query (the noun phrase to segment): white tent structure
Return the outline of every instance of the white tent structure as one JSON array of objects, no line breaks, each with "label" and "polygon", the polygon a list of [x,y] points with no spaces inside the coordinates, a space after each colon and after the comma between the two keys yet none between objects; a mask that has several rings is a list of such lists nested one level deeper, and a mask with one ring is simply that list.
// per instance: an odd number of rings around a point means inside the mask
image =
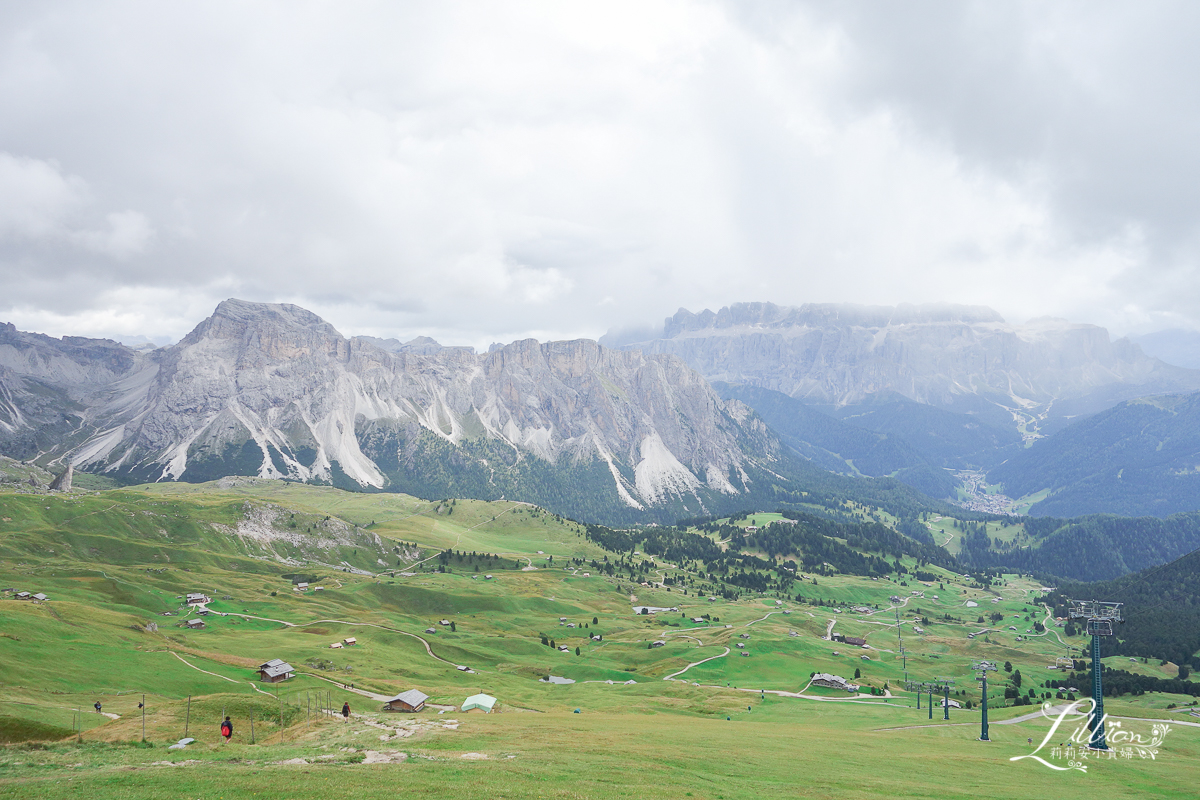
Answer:
[{"label": "white tent structure", "polygon": [[491,713],[496,702],[496,698],[482,693],[468,697],[461,707],[461,711],[465,712],[473,710],[481,710],[486,713]]}]

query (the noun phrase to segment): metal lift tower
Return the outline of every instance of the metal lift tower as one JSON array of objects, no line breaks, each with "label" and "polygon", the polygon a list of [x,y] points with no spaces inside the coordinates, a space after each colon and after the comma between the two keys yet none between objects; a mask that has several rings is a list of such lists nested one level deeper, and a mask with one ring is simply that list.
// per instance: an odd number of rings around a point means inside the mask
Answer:
[{"label": "metal lift tower", "polygon": [[906,680],[906,689],[910,691],[915,691],[917,695],[917,709],[921,709],[921,699],[922,693],[929,692],[929,701],[928,705],[929,711],[929,718],[932,719],[933,701],[933,692],[936,684],[912,680]]},{"label": "metal lift tower", "polygon": [[972,662],[971,668],[977,673],[977,680],[980,680],[982,685],[981,692],[981,741],[989,741],[988,729],[987,682],[987,672],[997,670],[997,666],[995,662],[985,661]]},{"label": "metal lift tower", "polygon": [[1088,723],[1091,734],[1089,745],[1091,749],[1108,750],[1104,728],[1104,716],[1102,682],[1102,664],[1100,652],[1101,637],[1114,635],[1114,623],[1122,623],[1121,603],[1103,602],[1092,600],[1071,600],[1070,619],[1083,619],[1086,624],[1086,632],[1091,635],[1092,683],[1092,694],[1094,705],[1092,716]]},{"label": "metal lift tower", "polygon": [[902,660],[902,667],[904,672],[906,683],[908,679],[906,664],[906,653],[901,634],[901,624],[897,606],[896,611],[896,624],[899,648],[899,650]]},{"label": "metal lift tower", "polygon": [[954,685],[955,681],[949,678],[939,677],[936,681],[936,686],[942,691],[943,695],[944,720],[949,720],[949,696],[950,688]]}]

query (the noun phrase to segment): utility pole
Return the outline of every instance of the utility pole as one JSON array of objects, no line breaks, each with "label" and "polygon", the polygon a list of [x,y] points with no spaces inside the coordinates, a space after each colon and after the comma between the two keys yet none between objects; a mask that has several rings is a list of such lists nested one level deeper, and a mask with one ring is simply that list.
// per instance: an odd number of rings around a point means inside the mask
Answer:
[{"label": "utility pole", "polygon": [[973,662],[971,668],[977,673],[977,680],[981,681],[982,685],[981,694],[981,710],[982,712],[980,741],[989,741],[988,728],[988,713],[987,701],[988,697],[987,688],[987,671],[997,671],[997,666],[995,662],[985,661]]},{"label": "utility pole", "polygon": [[185,738],[187,738],[190,721],[190,710],[191,696],[189,695],[188,699],[187,710],[185,718]]},{"label": "utility pole", "polygon": [[1093,709],[1088,724],[1091,734],[1089,748],[1099,750],[1109,750],[1106,742],[1102,684],[1101,637],[1114,635],[1113,624],[1124,622],[1121,611],[1122,603],[1075,600],[1071,600],[1070,619],[1081,619],[1085,621],[1087,634],[1091,635],[1092,685]]},{"label": "utility pole", "polygon": [[138,705],[141,711],[142,735],[142,741],[145,742],[145,696],[143,693],[141,703]]}]

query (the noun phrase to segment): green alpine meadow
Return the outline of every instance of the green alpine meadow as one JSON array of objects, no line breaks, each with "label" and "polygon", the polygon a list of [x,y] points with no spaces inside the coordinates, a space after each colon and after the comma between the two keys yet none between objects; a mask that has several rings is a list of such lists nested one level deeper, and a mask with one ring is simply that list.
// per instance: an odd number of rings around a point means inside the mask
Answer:
[{"label": "green alpine meadow", "polygon": [[[269,480],[239,479],[207,484],[163,484],[45,494],[18,489],[0,493],[0,738],[0,797],[385,797],[409,791],[445,797],[938,797],[1063,795],[1131,791],[1157,797],[1190,797],[1200,744],[1199,687],[1185,664],[1119,655],[1105,657],[1106,678],[1122,692],[1106,698],[1111,750],[1088,751],[1086,724],[1059,711],[1089,696],[1085,632],[1056,622],[1055,597],[1026,573],[971,574],[916,554],[897,553],[867,525],[845,522],[836,530],[803,513],[750,512],[666,528],[610,529],[578,522],[528,504],[357,493]],[[988,683],[988,741],[980,741],[982,696],[972,663],[995,661]],[[416,689],[420,710],[388,710],[389,702]],[[461,709],[476,694],[494,698],[490,712]],[[277,659],[286,665],[285,679],[274,680],[261,668]]]}]

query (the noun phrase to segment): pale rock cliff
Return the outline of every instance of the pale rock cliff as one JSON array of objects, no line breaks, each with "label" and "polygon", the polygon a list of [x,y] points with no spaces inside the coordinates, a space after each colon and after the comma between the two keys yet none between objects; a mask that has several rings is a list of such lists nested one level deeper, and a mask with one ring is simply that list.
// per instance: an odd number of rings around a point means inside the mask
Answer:
[{"label": "pale rock cliff", "polygon": [[35,339],[47,354],[13,351],[3,363],[63,381],[64,391],[84,399],[79,428],[89,434],[68,443],[72,461],[81,467],[148,480],[205,480],[232,473],[393,489],[396,481],[431,481],[440,463],[453,458],[464,473],[473,470],[497,492],[521,489],[520,480],[566,480],[566,472],[600,468],[612,499],[629,508],[645,508],[691,496],[734,495],[747,490],[755,460],[774,459],[779,445],[745,408],[727,408],[701,375],[673,356],[609,350],[590,340],[555,342],[519,341],[482,355],[421,340],[388,352],[365,338],[346,338],[319,317],[297,306],[228,300],[178,344],[145,353],[89,345],[106,358],[86,357]]}]

